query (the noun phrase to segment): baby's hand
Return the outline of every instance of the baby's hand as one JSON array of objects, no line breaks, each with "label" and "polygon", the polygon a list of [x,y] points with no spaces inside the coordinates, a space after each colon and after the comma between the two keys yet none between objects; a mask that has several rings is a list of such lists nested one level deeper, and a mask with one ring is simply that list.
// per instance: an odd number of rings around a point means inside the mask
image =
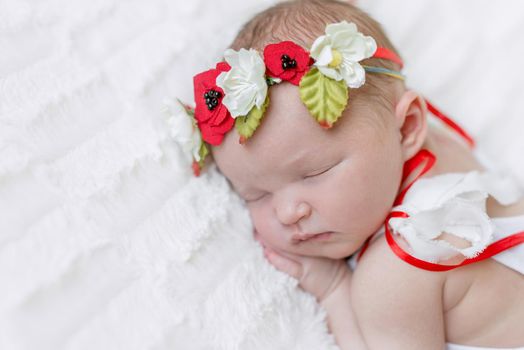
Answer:
[{"label": "baby's hand", "polygon": [[321,302],[336,289],[342,280],[351,276],[351,272],[344,259],[337,260],[319,257],[311,257],[292,254],[282,251],[270,248],[262,242],[260,242],[264,248],[264,254],[268,261],[276,268],[281,271],[290,275],[298,280],[301,287],[306,291],[314,295],[317,299],[319,303]]}]

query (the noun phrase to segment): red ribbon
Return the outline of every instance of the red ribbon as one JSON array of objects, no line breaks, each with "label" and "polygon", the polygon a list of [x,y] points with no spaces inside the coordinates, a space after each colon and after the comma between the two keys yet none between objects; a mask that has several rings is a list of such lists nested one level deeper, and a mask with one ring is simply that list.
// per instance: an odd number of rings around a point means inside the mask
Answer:
[{"label": "red ribbon", "polygon": [[[458,264],[448,265],[433,263],[419,259],[409,254],[398,245],[389,227],[389,220],[396,217],[409,218],[408,214],[401,211],[393,211],[387,217],[384,225],[386,240],[391,249],[399,258],[412,265],[419,268],[431,271],[446,271],[487,259],[501,252],[520,244],[524,243],[524,231],[518,232],[497,241],[489,245],[478,255],[472,258],[467,258]],[[416,180],[426,173],[432,167],[436,161],[436,157],[428,150],[422,149],[413,157],[405,162],[403,170],[402,183],[422,164],[426,162],[422,170],[409,185],[398,194],[394,203],[394,207],[402,203],[406,193]],[[428,102],[426,101],[428,106],[428,110],[449,126],[465,139],[472,148],[475,144],[473,139],[462,129],[458,125]],[[373,236],[372,234],[364,243],[357,257],[358,261],[367,249]]]},{"label": "red ribbon", "polygon": [[394,206],[400,205],[403,201],[405,195],[409,189],[415,182],[420,177],[430,170],[433,166],[436,161],[435,155],[428,150],[422,149],[413,157],[404,163],[402,180],[402,184],[424,161],[427,161],[422,170],[412,181],[409,185],[398,194],[396,200],[395,198]]},{"label": "red ribbon", "polygon": [[403,62],[401,58],[396,54],[392,51],[386,48],[382,47],[378,47],[374,54],[373,53],[373,58],[386,59],[398,64],[402,70],[403,67]]},{"label": "red ribbon", "polygon": [[385,224],[385,233],[387,242],[395,254],[403,260],[412,265],[419,268],[432,271],[446,271],[487,259],[501,252],[524,242],[524,230],[501,239],[491,244],[476,257],[464,259],[461,263],[452,265],[444,265],[421,260],[409,254],[400,247],[395,240],[388,224],[390,219],[394,217],[401,217],[406,218],[410,216],[407,213],[399,211],[394,211],[389,214]]},{"label": "red ribbon", "polygon": [[475,143],[472,137],[464,130],[460,127],[452,120],[441,112],[426,99],[425,101],[429,111],[438,118],[440,119],[449,126],[461,136],[465,139],[468,144],[473,148],[475,145]]}]

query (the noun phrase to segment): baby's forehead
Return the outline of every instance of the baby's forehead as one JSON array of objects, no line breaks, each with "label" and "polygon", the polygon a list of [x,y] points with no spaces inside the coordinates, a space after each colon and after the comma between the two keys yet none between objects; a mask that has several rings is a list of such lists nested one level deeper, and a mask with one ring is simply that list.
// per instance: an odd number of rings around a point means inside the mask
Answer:
[{"label": "baby's forehead", "polygon": [[295,180],[329,165],[337,159],[344,147],[340,142],[336,142],[332,133],[335,130],[323,130],[310,116],[312,125],[317,132],[308,133],[306,128],[294,129],[292,124],[284,125],[274,131],[269,124],[267,128],[261,125],[254,136],[243,145],[238,143],[238,135],[235,130],[226,137],[221,145],[213,148],[213,156],[220,170],[229,180],[237,191],[249,190],[258,187],[270,187],[264,185],[270,183],[274,184]]},{"label": "baby's forehead", "polygon": [[[316,163],[336,152],[337,146],[334,142],[333,138],[327,135],[319,136],[300,129],[293,129],[289,127],[283,127],[272,135],[270,129],[260,127],[257,134],[242,145],[237,142],[238,136],[235,132],[227,136],[222,145],[213,149],[213,156],[221,169],[230,169],[247,174],[251,172],[265,176],[278,173],[287,174],[294,171],[301,171],[306,165]],[[326,133],[330,131],[320,130]]]}]

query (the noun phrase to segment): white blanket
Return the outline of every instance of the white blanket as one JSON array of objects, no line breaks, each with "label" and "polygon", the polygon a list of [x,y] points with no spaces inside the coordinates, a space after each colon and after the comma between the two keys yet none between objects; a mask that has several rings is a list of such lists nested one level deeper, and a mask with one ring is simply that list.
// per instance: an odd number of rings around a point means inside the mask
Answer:
[{"label": "white blanket", "polygon": [[[0,2],[0,349],[324,349],[337,349],[332,336],[328,333],[324,313],[312,297],[298,289],[296,281],[265,263],[261,250],[251,237],[252,228],[247,210],[214,166],[200,178],[193,178],[189,165],[169,135],[161,111],[163,98],[177,96],[190,103],[192,96],[191,76],[214,65],[244,20],[275,1],[231,0],[225,2],[166,0],[52,0],[42,1],[11,0]],[[524,71],[518,63],[524,55],[524,12],[520,1],[436,0],[360,0],[360,5],[380,20],[404,56],[409,84],[418,89],[471,132],[482,150],[493,157],[501,168],[510,169],[524,185],[523,130]]]}]

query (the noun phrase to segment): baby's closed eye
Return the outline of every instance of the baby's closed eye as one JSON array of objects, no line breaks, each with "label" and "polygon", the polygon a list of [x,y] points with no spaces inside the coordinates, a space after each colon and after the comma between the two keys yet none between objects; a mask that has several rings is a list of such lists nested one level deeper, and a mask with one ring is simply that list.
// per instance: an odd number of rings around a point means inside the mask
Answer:
[{"label": "baby's closed eye", "polygon": [[323,174],[327,172],[333,168],[335,166],[331,167],[318,173],[310,175],[304,177],[304,179],[315,177]]},{"label": "baby's closed eye", "polygon": [[331,165],[323,170],[320,171],[303,177],[304,180],[317,177],[318,176],[328,173],[328,172],[336,167],[341,162],[338,162],[333,165]]},{"label": "baby's closed eye", "polygon": [[[315,178],[327,173],[332,169],[336,167],[339,163],[339,162],[334,165],[330,165],[330,166],[324,169],[310,175],[305,176],[301,179],[305,180]],[[258,201],[262,199],[270,193],[266,192],[265,192],[260,195],[256,196],[241,196],[245,201],[249,203]]]}]

